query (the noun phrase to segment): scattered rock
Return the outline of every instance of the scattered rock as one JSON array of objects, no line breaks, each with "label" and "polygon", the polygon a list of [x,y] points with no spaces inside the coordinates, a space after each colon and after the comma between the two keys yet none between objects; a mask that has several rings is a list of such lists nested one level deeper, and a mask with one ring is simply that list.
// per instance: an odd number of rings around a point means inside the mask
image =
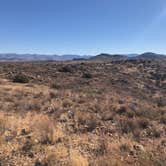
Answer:
[{"label": "scattered rock", "polygon": [[134,145],[133,148],[138,151],[145,151],[145,150],[143,146],[144,145],[137,144],[139,145]]}]

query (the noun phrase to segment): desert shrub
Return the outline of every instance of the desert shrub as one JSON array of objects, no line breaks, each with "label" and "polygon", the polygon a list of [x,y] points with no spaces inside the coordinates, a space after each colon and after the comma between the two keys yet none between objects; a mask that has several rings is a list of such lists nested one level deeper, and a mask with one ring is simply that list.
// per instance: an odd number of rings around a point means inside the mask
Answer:
[{"label": "desert shrub", "polygon": [[72,67],[70,66],[63,66],[63,67],[59,69],[59,72],[72,73],[73,71]]},{"label": "desert shrub", "polygon": [[106,154],[107,150],[107,145],[105,140],[101,139],[99,139],[98,142],[97,146],[95,148],[94,147],[92,151],[95,156],[102,156]]},{"label": "desert shrub", "polygon": [[153,138],[159,138],[161,136],[162,132],[161,130],[155,129],[157,128],[153,126],[152,128],[151,126],[151,128],[147,130],[147,136],[151,138],[155,137]]},{"label": "desert shrub", "polygon": [[115,111],[119,114],[123,114],[127,112],[127,111],[126,107],[122,106]]},{"label": "desert shrub", "polygon": [[154,156],[152,153],[148,152],[142,152],[142,153],[138,155],[138,161],[139,165],[144,166],[150,165],[159,166],[165,166],[165,162],[162,158],[161,156],[161,158],[157,158],[157,156]]},{"label": "desert shrub", "polygon": [[37,161],[43,166],[58,166],[62,165],[67,166],[71,166],[71,163],[68,158],[69,154],[69,152],[67,148],[62,144],[58,144],[60,145],[57,145],[55,149],[49,150],[48,150],[46,155],[44,159],[41,161]]},{"label": "desert shrub", "polygon": [[82,78],[87,78],[88,79],[92,78],[92,74],[90,73],[84,73],[82,76]]},{"label": "desert shrub", "polygon": [[135,129],[132,133],[135,140],[136,141],[138,141],[139,143],[141,135],[141,131],[138,127],[137,129]]},{"label": "desert shrub", "polygon": [[52,100],[52,98],[57,98],[57,93],[53,92],[51,92],[50,91],[49,96]]},{"label": "desert shrub", "polygon": [[113,120],[114,118],[114,114],[111,112],[104,112],[102,116],[102,120],[107,121]]},{"label": "desert shrub", "polygon": [[161,116],[160,121],[161,123],[166,124],[166,114],[165,114]]},{"label": "desert shrub", "polygon": [[129,118],[133,118],[135,115],[134,111],[127,111],[127,117]]},{"label": "desert shrub", "polygon": [[90,132],[94,130],[97,126],[97,123],[95,119],[93,118],[91,119],[87,119],[84,121],[82,121],[86,126],[87,131]]},{"label": "desert shrub", "polygon": [[62,105],[64,106],[62,107],[68,108],[66,107],[71,107],[73,104],[71,100],[67,99],[65,100],[64,100]]},{"label": "desert shrub", "polygon": [[119,147],[120,151],[123,152],[129,152],[130,150],[130,148],[128,144],[124,143],[123,145],[122,143]]},{"label": "desert shrub", "polygon": [[18,83],[28,83],[29,81],[29,77],[25,76],[27,75],[20,74],[18,74],[14,76],[12,80],[13,82]]},{"label": "desert shrub", "polygon": [[23,145],[21,148],[21,150],[25,152],[29,152],[31,150],[33,145],[31,141],[27,140]]},{"label": "desert shrub", "polygon": [[160,98],[157,99],[157,103],[158,107],[162,107],[166,106],[166,102],[165,98],[160,97]]},{"label": "desert shrub", "polygon": [[2,115],[0,115],[0,136],[5,132],[6,128],[6,124],[5,117]]},{"label": "desert shrub", "polygon": [[147,119],[139,119],[138,122],[140,128],[144,129],[148,128],[148,127],[150,124],[149,120]]},{"label": "desert shrub", "polygon": [[61,89],[63,87],[61,85],[56,83],[53,83],[49,86],[53,89]]},{"label": "desert shrub", "polygon": [[129,132],[133,133],[136,128],[137,130],[138,126],[137,121],[136,120],[128,119],[122,119],[124,120],[120,120],[119,124],[120,126],[120,130],[121,128],[122,133],[131,133]]},{"label": "desert shrub", "polygon": [[79,130],[81,130],[89,132],[93,131],[99,124],[97,119],[93,116],[87,113],[88,114],[84,113],[79,113],[81,114],[77,115],[77,119]]},{"label": "desert shrub", "polygon": [[153,110],[141,109],[143,110],[139,109],[141,110],[135,110],[135,114],[136,116],[150,119],[154,119],[153,120],[158,117],[158,112]]},{"label": "desert shrub", "polygon": [[52,166],[56,165],[58,161],[57,160],[56,154],[55,153],[51,153],[47,155],[47,158],[43,161],[43,165],[44,164],[48,166]]}]

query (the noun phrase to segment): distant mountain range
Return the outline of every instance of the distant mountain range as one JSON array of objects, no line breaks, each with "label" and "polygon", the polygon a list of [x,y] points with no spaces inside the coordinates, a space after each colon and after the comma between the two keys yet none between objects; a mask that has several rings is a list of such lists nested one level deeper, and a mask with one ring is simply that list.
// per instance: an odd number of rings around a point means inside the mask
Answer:
[{"label": "distant mountain range", "polygon": [[162,58],[166,58],[166,55],[162,54],[158,54],[150,52],[145,52],[147,53],[144,53],[140,55],[136,56],[137,58],[148,59],[155,59]]},{"label": "distant mountain range", "polygon": [[75,60],[88,60],[86,59],[95,60],[105,60],[103,61],[112,60],[118,60],[135,59],[164,59],[162,58],[166,59],[166,55],[153,53],[151,52],[145,52],[147,53],[139,54],[123,54],[125,55],[117,54],[110,54],[104,53],[94,56],[86,55],[80,56],[82,55],[60,55],[62,56],[56,55],[51,55],[33,54],[17,54],[11,53],[7,54],[0,54],[0,61],[58,61]]},{"label": "distant mountain range", "polygon": [[112,60],[120,60],[135,59],[166,59],[166,55],[158,54],[150,52],[145,52],[147,53],[139,54],[126,54],[128,55],[124,54],[126,55],[115,54],[111,54],[103,53],[96,56],[91,57],[90,59],[93,60],[105,60],[103,61]]},{"label": "distant mountain range", "polygon": [[14,54],[8,53],[10,54],[0,54],[0,61],[63,61],[75,59],[86,59],[90,58],[90,56],[86,56],[85,54],[85,56],[75,55],[50,55],[34,54]]}]

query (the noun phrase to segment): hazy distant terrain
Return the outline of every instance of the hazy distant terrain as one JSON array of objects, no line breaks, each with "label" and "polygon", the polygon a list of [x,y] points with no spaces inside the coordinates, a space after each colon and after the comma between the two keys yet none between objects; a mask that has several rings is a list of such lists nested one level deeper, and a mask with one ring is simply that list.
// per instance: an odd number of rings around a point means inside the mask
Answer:
[{"label": "hazy distant terrain", "polygon": [[89,58],[91,56],[87,56],[71,55],[60,55],[62,56],[56,55],[48,55],[32,54],[0,54],[0,61],[62,61],[76,59],[84,58],[85,59]]},{"label": "hazy distant terrain", "polygon": [[103,53],[95,56],[85,55],[49,55],[31,54],[0,54],[0,61],[58,61],[75,60],[85,59],[100,60],[118,60],[135,59],[157,59],[166,58],[166,56],[165,55],[157,54],[149,52],[138,55],[140,54],[130,54],[126,55],[116,54],[111,54]]}]

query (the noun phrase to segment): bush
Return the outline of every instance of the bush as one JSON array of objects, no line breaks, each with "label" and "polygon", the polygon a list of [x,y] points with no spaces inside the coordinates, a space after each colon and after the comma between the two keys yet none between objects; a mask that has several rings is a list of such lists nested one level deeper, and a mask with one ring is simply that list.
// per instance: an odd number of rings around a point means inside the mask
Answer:
[{"label": "bush", "polygon": [[13,82],[18,83],[28,83],[29,82],[29,78],[25,75],[19,74],[17,76],[16,74],[13,78]]},{"label": "bush", "polygon": [[84,73],[82,76],[82,78],[87,78],[88,79],[92,78],[92,74],[88,73]]},{"label": "bush", "polygon": [[117,113],[119,114],[123,114],[127,112],[127,111],[126,107],[122,106],[121,107],[117,109]]},{"label": "bush", "polygon": [[157,129],[155,129],[157,128],[153,126],[153,127],[148,130],[147,131],[147,136],[151,138],[160,138],[160,137],[162,133],[162,131]]},{"label": "bush", "polygon": [[0,135],[1,135],[5,132],[6,128],[6,123],[4,118],[3,120],[0,116]]},{"label": "bush", "polygon": [[73,70],[71,66],[63,66],[60,70],[59,68],[59,72],[72,73],[73,71]]},{"label": "bush", "polygon": [[97,119],[91,115],[87,113],[88,114],[84,113],[80,114],[82,113],[80,113],[77,118],[79,130],[83,130],[82,129],[87,132],[92,132],[99,124]]},{"label": "bush", "polygon": [[50,87],[53,89],[61,89],[63,87],[59,84],[53,83],[53,85],[52,83]]},{"label": "bush", "polygon": [[129,132],[133,133],[138,127],[137,121],[135,121],[130,119],[128,120],[121,120],[120,123],[120,128],[123,134],[124,133],[131,133]]},{"label": "bush", "polygon": [[125,144],[121,144],[119,147],[121,152],[129,152],[130,150],[130,148],[128,144],[124,143]]},{"label": "bush", "polygon": [[146,119],[140,119],[138,122],[140,128],[144,129],[148,128],[148,127],[150,124],[150,122]]},{"label": "bush", "polygon": [[162,116],[160,120],[160,122],[166,125],[166,114]]}]

